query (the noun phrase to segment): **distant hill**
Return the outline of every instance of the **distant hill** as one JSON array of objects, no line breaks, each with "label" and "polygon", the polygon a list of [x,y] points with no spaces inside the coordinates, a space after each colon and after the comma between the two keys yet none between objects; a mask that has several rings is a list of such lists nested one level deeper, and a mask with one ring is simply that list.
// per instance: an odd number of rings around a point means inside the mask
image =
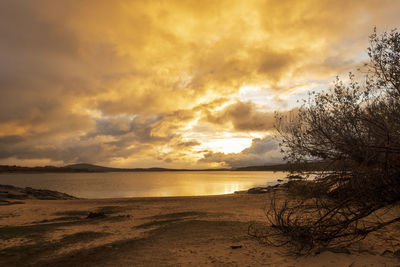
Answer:
[{"label": "distant hill", "polygon": [[63,167],[49,166],[27,167],[18,166],[0,165],[0,172],[27,172],[25,173],[34,172],[142,172],[151,171],[155,172],[172,171],[288,171],[295,170],[312,171],[316,171],[324,169],[329,165],[325,162],[315,162],[313,163],[303,164],[299,165],[289,164],[283,164],[260,166],[252,166],[235,168],[229,169],[225,168],[215,169],[177,169],[159,168],[155,167],[151,168],[115,168],[107,167],[84,163],[68,165]]},{"label": "distant hill", "polygon": [[75,170],[79,170],[95,172],[108,172],[118,170],[117,168],[113,168],[100,166],[91,164],[83,163],[79,163],[81,164],[74,164],[65,166],[64,168],[67,168]]},{"label": "distant hill", "polygon": [[288,164],[277,164],[279,165],[275,165],[257,166],[251,166],[234,168],[233,171],[287,171],[289,167]]},{"label": "distant hill", "polygon": [[235,168],[234,171],[317,171],[331,169],[328,167],[333,166],[328,162],[309,162],[311,163],[291,164],[287,163],[283,164],[270,165],[260,166],[251,166]]},{"label": "distant hill", "polygon": [[47,172],[73,172],[71,173],[78,172],[143,172],[150,171],[154,172],[173,171],[228,171],[232,169],[173,169],[153,167],[154,168],[117,168],[107,167],[84,163],[76,164],[62,166],[64,167],[48,166],[27,167],[12,165],[14,166],[6,165],[0,165],[0,172],[14,173],[18,173],[22,172],[26,173]]}]

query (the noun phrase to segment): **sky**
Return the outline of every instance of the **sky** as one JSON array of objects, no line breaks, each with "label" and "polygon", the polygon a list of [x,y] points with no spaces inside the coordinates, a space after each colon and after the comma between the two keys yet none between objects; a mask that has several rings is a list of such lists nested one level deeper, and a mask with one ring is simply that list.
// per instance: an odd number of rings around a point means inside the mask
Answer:
[{"label": "sky", "polygon": [[337,75],[345,79],[347,73],[362,65],[367,59],[368,36],[376,25],[378,32],[387,31],[399,26],[400,0],[334,0],[200,1],[62,0],[1,0],[0,8],[0,164],[31,166],[54,165],[58,166],[82,162],[117,167],[216,168],[281,163],[282,159],[274,129],[274,112],[290,112],[300,105],[298,101],[307,97],[307,92],[329,88]]}]

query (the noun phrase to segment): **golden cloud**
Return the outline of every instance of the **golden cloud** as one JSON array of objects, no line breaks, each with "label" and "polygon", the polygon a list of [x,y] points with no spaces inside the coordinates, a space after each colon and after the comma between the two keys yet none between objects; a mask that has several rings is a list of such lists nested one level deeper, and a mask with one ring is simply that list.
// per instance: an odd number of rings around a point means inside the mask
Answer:
[{"label": "golden cloud", "polygon": [[[249,142],[257,137],[265,136],[272,129],[273,119],[271,106],[278,105],[287,110],[295,107],[291,98],[297,97],[308,87],[327,87],[335,74],[346,72],[364,60],[368,37],[374,25],[384,30],[397,26],[400,1],[388,0],[330,1],[326,0],[282,1],[175,1],[85,0],[57,1],[45,0],[31,1],[5,0],[0,3],[0,114],[0,162],[12,164],[15,160],[24,159],[27,163],[39,160],[48,163],[87,161],[122,166],[155,165],[172,167],[190,164],[207,164],[211,161],[197,161],[205,155],[202,144],[218,136],[229,138],[247,138]],[[261,105],[238,97],[239,90],[245,86],[265,87],[271,96]]]}]

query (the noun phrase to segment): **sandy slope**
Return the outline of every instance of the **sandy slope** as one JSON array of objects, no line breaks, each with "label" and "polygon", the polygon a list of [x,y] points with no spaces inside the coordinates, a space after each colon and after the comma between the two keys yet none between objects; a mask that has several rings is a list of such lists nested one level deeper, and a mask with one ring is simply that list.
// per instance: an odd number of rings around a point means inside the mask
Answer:
[{"label": "sandy slope", "polygon": [[[46,266],[400,266],[400,259],[385,250],[394,251],[400,249],[400,226],[396,225],[372,235],[360,243],[351,247],[350,254],[326,251],[316,255],[298,258],[288,255],[284,249],[265,246],[247,235],[247,228],[250,221],[264,221],[263,209],[269,198],[269,194],[252,195],[248,194],[232,194],[232,195],[197,197],[143,198],[87,200],[22,200],[23,204],[0,205],[0,266],[25,266],[29,265]],[[105,218],[87,218],[88,212],[104,212]],[[230,246],[240,246],[234,250]]]}]

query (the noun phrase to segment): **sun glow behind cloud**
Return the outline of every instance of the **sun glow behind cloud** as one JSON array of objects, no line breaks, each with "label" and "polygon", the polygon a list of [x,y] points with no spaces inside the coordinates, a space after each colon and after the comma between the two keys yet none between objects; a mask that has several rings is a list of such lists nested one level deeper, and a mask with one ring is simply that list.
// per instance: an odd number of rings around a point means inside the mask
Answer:
[{"label": "sun glow behind cloud", "polygon": [[245,149],[246,148],[250,147],[252,142],[252,138],[241,138],[229,137],[225,138],[223,137],[219,139],[214,139],[203,142],[202,147],[206,149],[208,149],[214,152],[221,152],[226,154],[231,153],[238,153]]}]

